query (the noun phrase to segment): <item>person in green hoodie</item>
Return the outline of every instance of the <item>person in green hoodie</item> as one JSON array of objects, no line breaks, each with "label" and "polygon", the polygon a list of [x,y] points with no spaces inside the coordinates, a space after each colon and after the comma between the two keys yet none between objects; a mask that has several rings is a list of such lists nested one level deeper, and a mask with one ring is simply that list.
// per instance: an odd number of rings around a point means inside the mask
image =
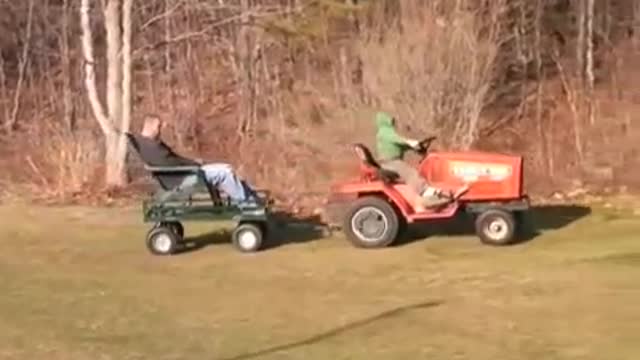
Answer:
[{"label": "person in green hoodie", "polygon": [[401,136],[396,130],[395,119],[387,113],[383,112],[378,112],[375,117],[377,128],[376,140],[378,160],[382,168],[394,172],[419,195],[418,200],[414,205],[416,212],[422,212],[427,208],[431,208],[441,206],[451,202],[459,197],[468,190],[468,186],[464,186],[455,192],[447,192],[437,188],[429,186],[426,181],[415,168],[403,160],[405,152],[410,149],[418,149],[420,145],[419,141]]}]

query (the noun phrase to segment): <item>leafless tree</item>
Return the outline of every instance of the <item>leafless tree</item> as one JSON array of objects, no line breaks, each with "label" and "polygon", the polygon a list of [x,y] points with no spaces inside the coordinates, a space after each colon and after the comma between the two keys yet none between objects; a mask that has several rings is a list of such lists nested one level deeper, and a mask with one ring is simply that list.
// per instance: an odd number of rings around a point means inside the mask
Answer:
[{"label": "leafless tree", "polygon": [[594,109],[594,103],[595,99],[593,97],[595,79],[594,70],[594,16],[595,0],[587,0],[586,17],[586,49],[585,53],[586,61],[585,71],[586,75],[588,96],[588,116],[590,124],[593,125],[595,120]]},{"label": "leafless tree", "polygon": [[107,0],[104,7],[105,28],[107,35],[107,87],[106,91],[107,103],[107,112],[104,108],[98,96],[95,74],[95,62],[92,29],[90,20],[91,0],[82,0],[80,10],[82,30],[82,44],[85,61],[85,85],[93,113],[100,126],[105,138],[105,162],[106,172],[105,176],[106,186],[117,187],[125,185],[127,181],[127,175],[125,167],[127,150],[126,138],[124,132],[129,131],[131,112],[131,22],[132,0]]},{"label": "leafless tree", "polygon": [[640,44],[640,2],[638,1],[634,1],[633,6],[633,26],[632,26],[634,33],[634,39],[637,48]]},{"label": "leafless tree", "polygon": [[7,119],[4,127],[6,132],[12,132],[15,128],[17,124],[21,103],[22,92],[26,76],[27,67],[30,61],[30,48],[32,39],[33,22],[34,6],[35,0],[29,0],[28,7],[26,34],[24,36],[21,56],[19,61],[18,80],[14,94],[12,109],[10,117]]},{"label": "leafless tree", "polygon": [[584,77],[585,67],[585,63],[586,35],[586,0],[576,0],[577,24],[578,35],[576,45],[576,74],[581,81]]},{"label": "leafless tree", "polygon": [[71,59],[69,38],[70,28],[70,20],[69,16],[70,10],[70,4],[71,0],[64,0],[62,7],[62,30],[60,35],[60,39],[63,85],[63,119],[68,131],[73,131],[74,127],[74,105],[72,92],[73,76],[73,71],[71,67]]}]

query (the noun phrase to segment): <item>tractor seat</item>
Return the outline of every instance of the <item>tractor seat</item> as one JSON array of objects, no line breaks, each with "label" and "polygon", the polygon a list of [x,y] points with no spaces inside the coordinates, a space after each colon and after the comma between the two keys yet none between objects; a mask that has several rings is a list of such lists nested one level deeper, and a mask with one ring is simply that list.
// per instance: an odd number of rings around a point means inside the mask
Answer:
[{"label": "tractor seat", "polygon": [[371,181],[380,180],[386,183],[398,182],[399,178],[399,175],[392,171],[382,168],[374,158],[370,150],[364,145],[360,143],[357,143],[352,145],[361,163],[361,167],[364,178]]}]

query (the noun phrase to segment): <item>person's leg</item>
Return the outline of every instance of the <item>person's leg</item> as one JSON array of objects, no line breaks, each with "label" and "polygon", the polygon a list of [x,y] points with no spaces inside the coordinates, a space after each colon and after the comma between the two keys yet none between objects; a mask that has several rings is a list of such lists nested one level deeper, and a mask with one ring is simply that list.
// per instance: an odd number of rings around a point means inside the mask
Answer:
[{"label": "person's leg", "polygon": [[419,173],[416,169],[409,164],[401,160],[394,160],[380,164],[383,168],[397,173],[403,181],[412,188],[419,197],[414,205],[415,210],[418,212],[424,211],[425,208],[439,207],[450,202],[451,198],[443,195],[441,190],[437,188],[429,186],[424,178]]},{"label": "person's leg", "polygon": [[243,203],[255,201],[253,190],[235,174],[231,165],[224,163],[213,163],[201,166],[204,172],[207,180],[212,185],[217,187],[228,195],[234,202]]},{"label": "person's leg", "polygon": [[419,174],[417,170],[407,163],[401,160],[393,160],[382,163],[381,166],[382,168],[396,173],[404,182],[408,185],[419,195],[421,195],[426,187],[426,182]]},{"label": "person's leg", "polygon": [[393,160],[382,163],[381,167],[387,170],[395,172],[415,193],[417,196],[413,205],[415,212],[423,212],[428,205],[423,198],[422,195],[427,187],[426,181],[419,175],[418,171],[409,164],[401,160]]}]

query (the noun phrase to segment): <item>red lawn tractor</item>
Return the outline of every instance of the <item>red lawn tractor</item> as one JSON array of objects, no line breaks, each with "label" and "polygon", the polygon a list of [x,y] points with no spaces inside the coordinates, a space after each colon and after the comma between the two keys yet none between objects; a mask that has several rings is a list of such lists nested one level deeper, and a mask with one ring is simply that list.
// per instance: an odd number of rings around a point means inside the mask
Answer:
[{"label": "red lawn tractor", "polygon": [[326,213],[329,225],[334,228],[341,228],[353,245],[362,248],[378,248],[390,246],[411,223],[434,221],[455,218],[461,211],[469,214],[474,221],[476,233],[483,243],[491,245],[505,245],[515,242],[523,213],[529,209],[529,200],[523,189],[523,157],[483,152],[429,152],[429,147],[436,137],[431,137],[421,141],[417,151],[422,157],[418,170],[430,185],[446,190],[454,190],[465,184],[470,184],[469,190],[459,198],[440,208],[417,212],[413,208],[415,193],[393,173],[380,167],[365,145],[359,144],[352,145],[360,161],[360,177],[356,179],[333,185],[327,203]]}]

